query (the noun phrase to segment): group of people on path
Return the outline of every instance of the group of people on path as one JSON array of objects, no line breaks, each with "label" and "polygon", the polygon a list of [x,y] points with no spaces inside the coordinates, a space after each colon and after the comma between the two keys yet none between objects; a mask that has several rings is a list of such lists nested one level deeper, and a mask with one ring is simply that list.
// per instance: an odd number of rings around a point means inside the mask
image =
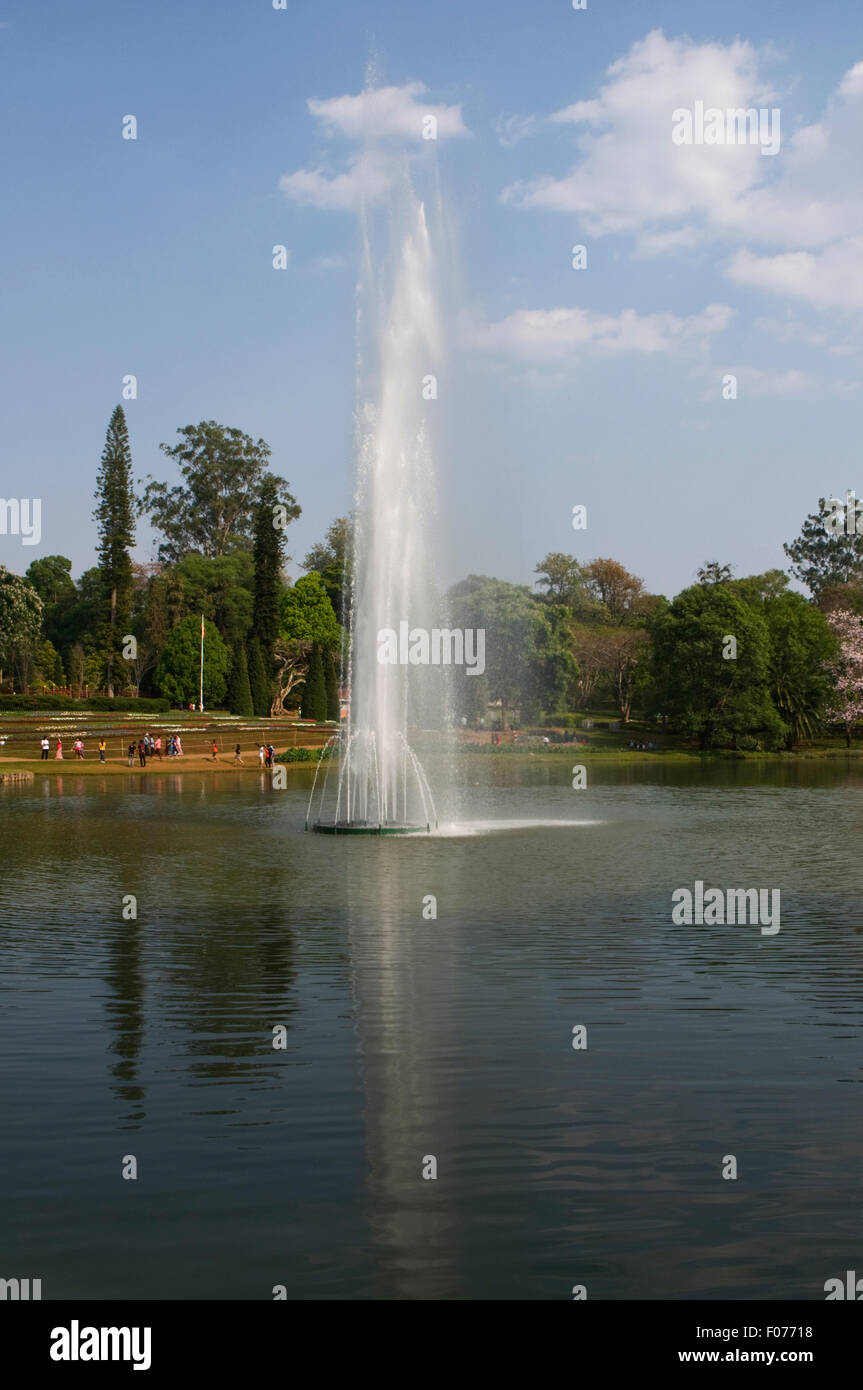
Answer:
[{"label": "group of people on path", "polygon": [[[158,735],[154,737],[148,734],[136,742],[132,741],[128,746],[128,765],[133,767],[136,753],[139,761],[139,766],[146,767],[148,758],[157,757],[160,762],[163,757],[162,737]],[[181,740],[179,734],[175,734],[166,739],[165,747],[169,757],[184,757]]]},{"label": "group of people on path", "polygon": [[[265,745],[259,745],[258,754],[259,765],[261,768],[272,769],[275,755],[275,747],[271,744]],[[241,744],[236,743],[234,753],[234,764],[245,765],[242,755]],[[211,746],[211,756],[213,761],[217,761],[218,753],[217,741],[213,739]]]},{"label": "group of people on path", "polygon": [[[163,743],[160,735],[153,736],[148,733],[140,739],[129,743],[127,749],[128,766],[133,766],[137,755],[140,767],[145,767],[148,758],[155,757],[162,761],[163,753]],[[184,757],[180,735],[176,734],[165,740],[165,747],[169,757]],[[79,736],[72,745],[75,758],[79,760],[85,760],[84,740]],[[41,761],[49,760],[51,745],[50,740],[46,735],[40,739]],[[105,737],[99,737],[98,746],[99,762],[106,763],[107,743]],[[58,736],[56,745],[55,760],[64,760],[63,737]]]},{"label": "group of people on path", "polygon": [[[134,766],[137,757],[139,767],[146,767],[148,758],[163,759],[163,741],[160,735],[153,736],[148,733],[136,741],[130,741],[127,746],[127,762],[129,767]],[[271,744],[258,746],[259,767],[269,770],[274,767],[275,747]],[[165,739],[164,748],[168,757],[185,757],[180,736],[175,734]],[[41,760],[48,760],[52,743],[46,735],[40,740]],[[78,736],[73,743],[74,758],[84,760],[84,741]],[[98,741],[99,762],[105,763],[106,759],[107,745],[105,738],[101,737]],[[55,759],[64,760],[62,737],[57,737]],[[235,747],[234,763],[243,765],[241,746],[238,742]],[[218,743],[213,738],[211,746],[212,761],[218,759]]]}]

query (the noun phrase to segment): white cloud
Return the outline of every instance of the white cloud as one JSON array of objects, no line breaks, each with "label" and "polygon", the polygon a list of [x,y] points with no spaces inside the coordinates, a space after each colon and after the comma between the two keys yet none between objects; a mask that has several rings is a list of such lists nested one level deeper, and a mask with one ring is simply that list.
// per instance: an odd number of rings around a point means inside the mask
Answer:
[{"label": "white cloud", "polygon": [[279,189],[293,200],[325,210],[354,210],[366,203],[370,204],[384,198],[392,188],[396,175],[395,165],[387,157],[372,152],[352,157],[348,171],[330,177],[322,169],[304,170],[282,176],[279,182]]},{"label": "white cloud", "polygon": [[819,309],[863,309],[863,237],[854,237],[816,253],[805,251],[788,252],[770,256],[757,256],[745,248],[735,255],[727,268],[727,274],[736,283],[801,300]]},{"label": "white cloud", "polygon": [[437,139],[468,134],[463,122],[460,104],[455,106],[435,105],[421,99],[428,89],[421,81],[402,85],[366,90],[356,95],[348,95],[322,100],[310,99],[307,104],[310,111],[330,133],[337,133],[356,143],[379,141],[393,136],[423,140],[423,121],[433,115],[437,125]]},{"label": "white cloud", "polygon": [[592,355],[674,353],[683,349],[701,351],[712,337],[724,329],[730,321],[732,310],[726,305],[710,304],[699,314],[683,317],[667,312],[659,312],[641,315],[629,308],[614,315],[577,307],[545,310],[518,310],[497,323],[472,324],[466,329],[465,340],[468,346],[480,352],[539,362],[553,362],[576,356],[589,348]]},{"label": "white cloud", "polygon": [[671,139],[673,110],[693,106],[697,99],[722,109],[764,105],[771,95],[758,77],[756,51],[746,42],[696,44],[687,39],[668,39],[657,29],[633,45],[628,54],[611,65],[598,99],[577,102],[551,119],[578,128],[579,162],[563,177],[549,176],[505,190],[504,200],[526,207],[545,207],[579,215],[590,234],[655,232],[669,222],[680,223],[709,211],[721,216],[765,174],[768,162],[756,146],[676,146]]},{"label": "white cloud", "polygon": [[422,101],[427,89],[423,83],[413,82],[400,87],[390,86],[322,100],[311,99],[306,103],[327,137],[338,136],[363,148],[349,156],[347,169],[335,174],[320,166],[283,175],[278,183],[281,191],[292,200],[326,210],[351,210],[380,201],[388,195],[397,177],[399,155],[391,149],[393,141],[415,141],[418,149],[430,141],[423,131],[433,130],[436,140],[469,134],[463,122],[460,105],[448,106]]},{"label": "white cloud", "polygon": [[[578,160],[568,173],[510,186],[502,195],[505,201],[523,207],[553,209],[576,215],[590,235],[626,234],[633,238],[636,256],[668,254],[720,239],[746,246],[758,243],[780,253],[823,252],[795,261],[777,255],[761,258],[741,253],[729,270],[738,283],[758,284],[803,298],[821,308],[836,305],[836,280],[857,253],[857,237],[863,224],[863,180],[860,176],[859,132],[863,93],[863,63],[857,63],[845,75],[820,120],[790,133],[790,111],[783,109],[759,72],[761,57],[747,41],[699,44],[687,39],[670,39],[655,29],[607,70],[607,80],[595,99],[577,102],[550,118],[577,131]],[[677,108],[693,108],[696,101],[725,110],[781,106],[782,145],[777,157],[765,158],[758,145],[676,145],[671,141],[672,113]]]}]

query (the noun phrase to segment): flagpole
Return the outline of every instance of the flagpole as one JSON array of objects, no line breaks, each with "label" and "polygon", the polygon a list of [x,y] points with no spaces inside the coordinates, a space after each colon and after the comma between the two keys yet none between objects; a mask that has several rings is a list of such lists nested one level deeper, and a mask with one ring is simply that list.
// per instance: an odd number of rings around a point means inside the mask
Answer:
[{"label": "flagpole", "polygon": [[203,672],[204,650],[204,638],[205,630],[203,613],[201,616],[201,637],[200,660],[200,674],[199,697],[199,711],[203,712],[204,708],[203,695]]}]

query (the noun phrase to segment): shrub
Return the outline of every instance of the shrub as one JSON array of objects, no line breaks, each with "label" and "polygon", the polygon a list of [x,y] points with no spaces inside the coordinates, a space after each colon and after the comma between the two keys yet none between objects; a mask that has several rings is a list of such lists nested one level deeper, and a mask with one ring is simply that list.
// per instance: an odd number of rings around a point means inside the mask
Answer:
[{"label": "shrub", "polygon": [[[300,747],[288,749],[275,756],[275,761],[280,763],[315,762],[321,757],[322,748]],[[325,751],[324,757],[329,757],[333,755],[335,745]]]}]

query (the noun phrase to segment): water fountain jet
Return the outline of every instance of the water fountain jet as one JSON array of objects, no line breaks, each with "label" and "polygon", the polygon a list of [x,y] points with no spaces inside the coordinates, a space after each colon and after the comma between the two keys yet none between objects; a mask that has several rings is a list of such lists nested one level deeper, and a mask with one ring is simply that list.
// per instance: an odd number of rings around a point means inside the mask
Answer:
[{"label": "water fountain jet", "polygon": [[436,510],[434,468],[426,413],[429,397],[423,388],[440,357],[432,251],[423,203],[405,188],[404,225],[395,257],[392,285],[380,285],[366,237],[364,289],[371,312],[359,322],[372,328],[376,382],[357,415],[357,469],[349,639],[343,674],[349,693],[347,727],[322,750],[321,760],[338,758],[338,778],[324,777],[316,819],[311,822],[320,761],[310,797],[307,828],[326,834],[413,834],[437,828],[437,812],[427,776],[408,740],[409,729],[422,725],[442,730],[446,727],[446,679],[438,667],[389,665],[381,661],[380,633],[408,622],[431,629],[440,615],[439,596],[427,547]]}]

